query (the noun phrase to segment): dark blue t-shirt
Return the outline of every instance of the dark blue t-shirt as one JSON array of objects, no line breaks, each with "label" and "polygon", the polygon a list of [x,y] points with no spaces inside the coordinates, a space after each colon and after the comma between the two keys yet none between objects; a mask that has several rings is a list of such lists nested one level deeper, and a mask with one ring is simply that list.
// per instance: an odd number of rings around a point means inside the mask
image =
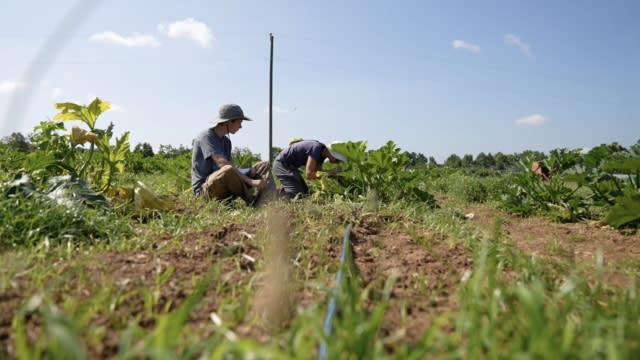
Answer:
[{"label": "dark blue t-shirt", "polygon": [[315,160],[320,164],[324,163],[325,157],[322,156],[322,152],[325,147],[325,145],[316,140],[303,140],[290,145],[281,151],[276,158],[276,160],[293,167],[300,167],[305,165],[309,156]]},{"label": "dark blue t-shirt", "polygon": [[206,180],[208,176],[219,169],[211,157],[215,154],[221,155],[230,162],[231,160],[231,141],[227,136],[218,137],[212,128],[203,131],[196,136],[193,141],[191,177],[192,177],[192,188],[195,195],[200,195],[201,186]]}]

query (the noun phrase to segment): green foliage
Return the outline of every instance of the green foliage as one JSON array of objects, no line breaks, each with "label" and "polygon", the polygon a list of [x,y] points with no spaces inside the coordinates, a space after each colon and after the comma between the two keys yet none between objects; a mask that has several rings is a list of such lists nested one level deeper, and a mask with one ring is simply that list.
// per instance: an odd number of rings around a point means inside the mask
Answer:
[{"label": "green foliage", "polygon": [[0,189],[0,219],[3,225],[0,229],[0,250],[16,246],[32,246],[41,245],[54,247],[61,244],[95,244],[99,242],[116,241],[132,232],[126,220],[120,218],[117,214],[104,210],[106,200],[100,195],[94,192],[78,179],[52,179],[46,193],[41,191],[27,179],[20,178],[14,181],[4,183]]},{"label": "green foliage", "polygon": [[[382,324],[391,292],[396,278],[392,276],[387,279],[379,302],[370,309],[368,305],[368,299],[372,290],[371,288],[361,289],[357,278],[348,278],[341,284],[337,304],[340,313],[334,320],[333,332],[324,340],[327,345],[327,359],[339,358],[344,354],[349,354],[351,358],[358,359],[380,358],[383,354],[383,347],[376,335]],[[353,334],[359,334],[355,338]]]},{"label": "green foliage", "polygon": [[179,176],[186,176],[190,173],[191,161],[191,151],[183,151],[185,149],[171,150],[162,144],[162,151],[150,156],[145,156],[143,152],[135,151],[128,153],[125,160],[125,171],[134,174],[161,174],[168,173]]},{"label": "green foliage", "polygon": [[542,160],[546,160],[548,157],[545,153],[538,151],[528,150],[522,151],[524,152],[514,154],[515,161],[514,164],[516,164],[520,161]]},{"label": "green foliage", "polygon": [[462,160],[459,156],[455,154],[451,154],[444,162],[444,166],[452,168],[458,168],[462,167]]},{"label": "green foliage", "polygon": [[191,149],[186,147],[182,145],[175,147],[171,145],[160,145],[158,153],[155,155],[158,155],[165,159],[182,157],[187,156],[191,156]]},{"label": "green foliage", "polygon": [[[531,159],[522,160],[519,165],[519,172],[512,177],[513,184],[504,190],[502,206],[507,211],[528,215],[535,213],[546,213],[558,220],[571,222],[586,219],[594,219],[605,213],[615,214],[616,219],[627,218],[621,214],[630,206],[628,198],[639,191],[640,175],[640,159],[632,149],[626,149],[618,144],[601,144],[583,155],[577,150],[558,149],[551,151],[548,159],[542,162],[550,169],[550,180],[546,181],[532,172],[529,167]],[[611,216],[607,221],[618,224]],[[621,207],[616,205],[622,201],[625,205]],[[610,213],[611,208],[617,209]]]},{"label": "green foliage", "polygon": [[456,174],[448,177],[446,181],[449,185],[448,189],[449,193],[467,203],[483,203],[488,199],[489,193],[486,185],[482,182],[481,178],[465,175],[461,173]]},{"label": "green foliage", "polygon": [[569,150],[564,148],[562,149],[555,149],[551,151],[548,160],[544,161],[551,172],[551,175],[559,174],[571,169],[575,167],[579,163],[581,155],[579,150]]},{"label": "green foliage", "polygon": [[[635,358],[640,354],[640,347],[634,339],[640,332],[636,322],[640,319],[640,306],[637,301],[635,286],[625,289],[607,288],[605,283],[600,280],[586,280],[571,274],[565,276],[554,274],[552,269],[527,256],[518,256],[501,237],[501,231],[498,225],[493,235],[482,239],[474,260],[474,271],[469,280],[464,282],[460,291],[460,309],[457,319],[456,333],[450,346],[459,349],[459,357],[466,358]],[[510,261],[509,274],[518,274],[516,279],[505,277],[504,253]]]},{"label": "green foliage", "polygon": [[249,148],[235,148],[232,150],[231,159],[234,167],[239,168],[248,168],[252,166],[257,162],[261,160],[260,155],[252,153]]},{"label": "green foliage", "polygon": [[110,108],[111,104],[96,97],[88,106],[79,105],[74,103],[56,103],[55,108],[62,111],[54,116],[54,120],[72,121],[77,120],[84,122],[88,126],[91,131],[95,131],[95,125],[99,116]]},{"label": "green foliage", "polygon": [[6,144],[0,144],[0,172],[6,173],[13,172],[20,169],[26,157],[26,153],[16,149],[13,147]]},{"label": "green foliage", "polygon": [[513,164],[513,156],[506,155],[500,152],[499,152],[495,154],[495,168],[500,171],[505,170],[511,165]]},{"label": "green foliage", "polygon": [[[420,244],[430,249],[450,242],[450,246],[469,245],[469,271],[461,275],[458,261],[449,268],[459,285],[442,282],[439,272],[428,277],[424,294],[408,298],[405,278],[423,270],[430,275],[431,268],[398,268],[402,284],[394,284],[393,269],[381,268],[374,276],[372,266],[363,275],[370,280],[363,289],[358,281],[344,282],[332,333],[326,336],[322,329],[327,294],[331,292],[336,265],[335,235],[347,220],[364,225],[355,232],[356,247],[370,250],[357,253],[359,261],[376,261],[376,253],[389,246],[376,235],[364,236],[362,230],[373,230],[374,221],[363,222],[363,204],[347,202],[294,202],[283,205],[294,239],[295,257],[290,258],[302,283],[292,282],[291,286],[305,295],[288,325],[264,336],[268,341],[256,341],[254,332],[265,334],[248,310],[255,295],[255,287],[263,282],[259,270],[270,265],[257,257],[256,273],[239,265],[244,250],[260,248],[266,240],[258,229],[254,240],[217,241],[204,257],[193,246],[210,244],[211,230],[232,223],[240,227],[224,227],[225,231],[242,228],[247,221],[262,227],[264,213],[242,208],[232,213],[224,204],[187,202],[196,209],[138,225],[121,249],[95,253],[88,246],[65,257],[55,253],[48,257],[33,249],[33,261],[13,272],[5,260],[3,274],[17,274],[14,279],[30,286],[23,292],[45,294],[24,298],[24,304],[13,316],[11,346],[1,356],[23,359],[109,357],[124,359],[152,358],[156,359],[235,358],[279,359],[316,358],[319,343],[327,343],[329,359],[520,358],[586,359],[597,358],[637,358],[640,354],[639,336],[640,307],[633,278],[628,287],[608,287],[602,263],[586,264],[572,257],[566,271],[544,259],[543,253],[533,257],[512,246],[498,220],[491,235],[475,227],[475,222],[462,219],[457,205],[427,212],[421,204],[393,203],[382,213],[375,213],[377,234],[394,237],[410,227],[434,234],[420,238]],[[412,316],[408,309],[432,313],[421,338],[409,343],[404,336],[417,329],[404,322]],[[444,179],[472,177],[468,174],[440,168],[431,175]],[[175,278],[182,268],[177,262],[194,262],[192,277]],[[429,305],[429,296],[447,299],[455,306]],[[129,270],[110,274],[95,269],[110,269],[125,263]],[[427,261],[448,262],[430,250]],[[637,275],[637,265],[624,267],[625,274]],[[84,262],[118,254],[112,258],[89,265]],[[488,178],[475,179],[491,190],[491,186]],[[227,252],[223,257],[216,257],[215,252]],[[376,244],[368,248],[362,240]],[[157,181],[167,182],[163,174]],[[14,292],[7,292],[10,301]]]},{"label": "green foliage", "polygon": [[78,174],[74,166],[80,154],[73,150],[69,137],[60,133],[65,129],[63,122],[47,121],[42,122],[34,128],[34,134],[33,138],[35,150],[27,156],[23,166],[35,179],[43,180],[51,176],[67,173]]},{"label": "green foliage", "polygon": [[[125,165],[125,173],[119,179],[119,184],[129,184],[130,187],[135,187],[136,182],[141,179],[145,179],[145,182],[152,184],[154,188],[162,188],[162,190],[174,193],[180,193],[190,188],[191,184],[190,174],[191,164],[191,152],[177,151],[171,156],[159,152],[153,156],[145,157],[140,152],[131,152],[126,156]],[[162,181],[157,180],[162,179]]]},{"label": "green foliage", "polygon": [[[35,127],[33,139],[36,150],[28,155],[24,166],[35,179],[44,180],[52,176],[71,174],[93,185],[101,192],[108,190],[114,183],[115,175],[123,172],[125,167],[125,159],[129,151],[129,131],[115,139],[115,144],[110,143],[113,137],[113,123],[105,129],[100,129],[95,127],[99,116],[110,107],[109,103],[97,98],[87,106],[70,103],[59,103],[55,105],[61,112],[54,116],[54,120],[44,121]],[[70,135],[63,133],[66,129],[63,123],[55,120],[70,121],[80,121],[89,127],[88,131],[77,127],[73,128]],[[91,146],[88,150],[79,146],[89,141]]]},{"label": "green foliage", "polygon": [[624,185],[628,185],[631,189],[640,190],[640,154],[633,157],[615,157],[608,160],[602,164],[602,171],[615,175],[626,175],[628,182]]},{"label": "green foliage", "polygon": [[94,183],[99,184],[100,191],[105,191],[111,187],[113,183],[115,174],[124,172],[126,155],[129,151],[129,132],[125,132],[122,136],[116,139],[114,147],[109,143],[113,135],[113,126],[111,123],[102,137],[101,135],[97,143],[97,147],[100,153],[101,157],[99,166],[94,167]]},{"label": "green foliage", "polygon": [[[495,154],[480,152],[475,158],[470,154],[465,154],[461,157],[456,154],[451,154],[445,161],[443,166],[455,169],[461,168],[476,171],[482,170],[489,171],[503,171],[507,170],[516,164],[520,158],[524,158],[526,153],[529,157],[539,154],[536,152],[527,151],[521,154],[504,154],[500,152]],[[543,159],[543,157],[538,157],[538,159]]]},{"label": "green foliage", "polygon": [[[459,200],[465,203],[482,203],[492,200],[500,200],[507,188],[511,185],[511,179],[507,176],[501,175],[489,169],[478,168],[466,169],[452,169],[444,167],[431,170],[428,175],[428,187],[434,191],[438,192]],[[480,177],[479,173],[483,174]]]},{"label": "green foliage", "polygon": [[523,187],[512,181],[512,183],[507,185],[504,189],[499,207],[507,212],[524,216],[530,216],[536,213],[538,209],[538,207],[536,203]]},{"label": "green foliage", "polygon": [[602,144],[590,150],[584,157],[582,162],[587,170],[592,170],[596,169],[600,167],[602,163],[613,156],[620,154],[627,153],[626,149],[617,143],[613,143],[611,144]]},{"label": "green foliage", "polygon": [[[508,211],[525,215],[529,215],[538,211],[545,211],[558,220],[565,222],[569,222],[583,219],[588,217],[588,204],[584,198],[576,195],[579,186],[571,186],[567,183],[559,176],[554,176],[548,181],[530,171],[529,162],[520,161],[520,172],[511,178],[513,184],[507,188],[503,197],[502,207]],[[560,169],[565,165],[555,163]]]},{"label": "green foliage", "polygon": [[157,155],[148,157],[139,152],[134,151],[127,154],[125,160],[125,173],[138,174],[152,174],[164,171],[164,166],[165,160]]},{"label": "green foliage", "polygon": [[[186,323],[190,315],[200,303],[207,289],[211,283],[212,274],[209,274],[198,281],[193,291],[187,298],[175,311],[162,314],[159,317],[155,329],[148,333],[142,331],[137,324],[131,324],[127,330],[123,332],[119,354],[120,358],[135,358],[143,356],[147,357],[172,359],[181,358],[189,358],[189,355],[193,355],[193,349],[189,349],[183,352],[178,345],[181,343],[180,338],[180,334],[185,328]],[[194,348],[205,349],[196,344]],[[137,339],[137,337],[142,337],[142,339]]]},{"label": "green foliage", "polygon": [[0,144],[6,145],[20,152],[26,153],[32,150],[33,146],[28,138],[23,135],[23,134],[19,132],[15,132],[10,135],[4,138],[0,142]]},{"label": "green foliage", "polygon": [[145,142],[146,143],[138,143],[135,147],[132,153],[138,153],[143,157],[150,157],[154,156],[153,148],[150,144]]},{"label": "green foliage", "polygon": [[630,152],[632,156],[640,156],[640,140],[638,140],[634,145],[630,146],[629,151]]},{"label": "green foliage", "polygon": [[[462,167],[471,167],[473,164],[473,156],[470,154],[466,154],[462,157],[460,165]],[[455,161],[455,158],[453,158],[452,161]]]},{"label": "green foliage", "polygon": [[495,160],[492,154],[491,153],[485,154],[484,152],[480,152],[477,156],[474,162],[474,165],[481,167],[488,168],[494,168],[495,166]]},{"label": "green foliage", "polygon": [[[117,239],[121,235],[130,231],[127,224],[108,211],[110,204],[102,194],[112,187],[116,175],[124,172],[124,162],[129,149],[128,132],[115,139],[115,144],[110,143],[113,136],[113,123],[103,130],[95,127],[100,114],[109,109],[110,104],[97,98],[87,106],[70,103],[55,104],[60,111],[52,120],[43,121],[34,128],[33,143],[34,149],[23,158],[22,166],[27,175],[15,167],[9,172],[1,188],[0,197],[2,204],[0,216],[3,220],[0,244],[2,248],[21,245],[45,244],[50,247],[60,244],[92,243]],[[64,121],[80,121],[89,127],[89,131],[74,127],[70,134],[66,131]],[[80,146],[87,142],[91,144],[89,149]]]},{"label": "green foliage", "polygon": [[426,191],[426,180],[423,172],[408,167],[410,160],[408,153],[401,151],[391,140],[380,148],[375,150],[367,151],[367,144],[364,140],[359,142],[349,142],[332,145],[332,149],[344,155],[348,160],[340,165],[343,170],[339,175],[337,182],[329,185],[327,191],[334,194],[343,194],[352,199],[364,198],[370,192],[375,192],[383,202],[401,198],[423,202],[431,206],[435,204],[433,196]]},{"label": "green foliage", "polygon": [[[43,300],[42,295],[39,294],[32,297],[19,313],[13,320],[13,329],[16,336],[16,350],[18,359],[37,359],[41,357],[55,359],[71,359],[80,360],[88,358],[85,346],[81,338],[76,319],[71,319],[65,316],[60,311],[56,306],[47,301]],[[27,341],[26,318],[36,316],[42,319],[43,325],[38,333],[36,346],[28,346]]]},{"label": "green foliage", "polygon": [[620,198],[610,210],[606,216],[604,222],[614,227],[618,228],[629,225],[640,223],[640,193],[631,193],[630,195]]},{"label": "green foliage", "polygon": [[429,165],[429,160],[424,154],[420,153],[410,152],[406,152],[407,156],[409,157],[409,161],[408,165],[412,167],[424,167]]},{"label": "green foliage", "polygon": [[271,151],[273,158],[268,160],[272,163],[278,155],[283,149],[283,148],[275,146],[271,148]]},{"label": "green foliage", "polygon": [[[181,194],[182,210],[137,221],[120,209],[115,212],[94,183],[113,182],[124,166],[126,181],[138,180],[139,173],[166,189],[181,189],[190,167],[190,150],[166,146],[155,155],[144,151],[121,152],[127,139],[113,141],[112,126],[102,130],[95,128],[98,115],[107,108],[65,105],[65,118],[85,116],[97,135],[94,149],[73,144],[62,122],[50,121],[39,124],[32,156],[0,143],[0,249],[11,259],[22,253],[27,254],[24,266],[13,272],[4,260],[0,284],[7,290],[7,306],[13,302],[13,292],[46,291],[51,295],[30,298],[13,317],[11,350],[0,350],[0,357],[35,358],[87,358],[114,336],[119,339],[118,358],[314,358],[320,342],[327,342],[330,358],[639,358],[640,312],[636,288],[637,265],[623,268],[632,283],[628,288],[606,288],[601,264],[582,278],[574,257],[569,265],[572,273],[561,273],[540,256],[532,257],[511,246],[498,225],[490,237],[475,227],[474,221],[464,220],[459,204],[433,211],[425,209],[433,198],[425,189],[446,192],[467,202],[486,202],[505,189],[503,206],[515,212],[549,214],[567,222],[592,217],[594,208],[609,210],[605,221],[616,227],[637,226],[639,210],[637,152],[613,146],[596,149],[588,158],[567,150],[554,151],[546,161],[556,172],[548,183],[531,173],[528,160],[521,162],[517,173],[499,178],[493,169],[477,167],[458,169],[422,165],[423,158],[401,151],[392,142],[369,152],[365,142],[347,143],[339,150],[348,157],[342,175],[327,182],[324,192],[335,200],[324,203],[302,201],[285,204],[296,257],[289,259],[302,285],[292,281],[292,289],[321,296],[304,298],[288,326],[271,335],[267,343],[245,338],[240,333],[257,325],[249,312],[256,285],[264,280],[246,265],[245,250],[261,250],[264,213],[243,207],[230,211],[229,204],[196,202],[192,196]],[[435,248],[440,238],[452,245],[469,244],[473,269],[462,277],[460,288],[449,288],[435,276],[427,285],[435,297],[455,293],[454,306],[439,309],[420,340],[408,345],[402,337],[411,330],[402,323],[393,334],[386,333],[385,313],[394,301],[406,300],[408,305],[428,306],[423,298],[401,299],[403,288],[394,288],[386,267],[362,289],[357,281],[346,282],[338,300],[340,312],[330,336],[321,331],[326,301],[322,294],[330,292],[335,264],[334,233],[346,220],[363,225],[355,232],[359,240],[376,243],[359,261],[374,261],[386,245],[378,239],[400,233],[404,226],[426,234],[410,238],[413,243]],[[133,276],[136,267],[145,272],[140,283],[125,271],[117,274],[100,273],[101,265],[113,270],[112,258],[88,268],[82,261],[120,252]],[[197,262],[190,280],[173,281],[180,268],[173,260]],[[240,228],[258,234],[234,234],[233,243],[218,240],[217,236]],[[379,229],[364,221],[363,213],[372,211],[386,227]],[[215,263],[215,276],[199,277],[207,263]],[[88,284],[103,286],[97,279],[113,286],[96,295]],[[197,321],[198,327],[191,327],[190,316],[209,316],[212,322]],[[378,206],[369,206],[366,200],[387,202],[383,215]],[[108,252],[95,252],[90,245],[108,243]],[[64,278],[67,268],[78,267],[73,278]],[[258,256],[256,270],[269,266]],[[436,258],[431,251],[425,262],[449,260]],[[22,177],[21,166],[29,170],[30,177]],[[453,262],[450,270],[457,274],[459,263]],[[401,323],[412,314],[401,313]],[[216,324],[216,312],[223,321]],[[207,311],[196,311],[201,304]]]}]

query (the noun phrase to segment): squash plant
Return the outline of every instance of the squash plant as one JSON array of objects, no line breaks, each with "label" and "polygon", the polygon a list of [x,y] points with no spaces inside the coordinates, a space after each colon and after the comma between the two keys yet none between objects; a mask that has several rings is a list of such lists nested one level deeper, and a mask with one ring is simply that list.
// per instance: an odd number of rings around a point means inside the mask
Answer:
[{"label": "squash plant", "polygon": [[519,163],[519,172],[512,177],[512,184],[504,191],[502,207],[506,210],[527,215],[539,212],[552,214],[556,219],[563,221],[575,221],[583,219],[598,218],[615,227],[620,227],[640,223],[640,151],[638,146],[627,149],[616,143],[600,145],[583,155],[576,150],[569,151],[564,149],[550,151],[551,156],[545,163],[551,170],[552,175],[549,181],[545,181],[530,170],[531,158]]},{"label": "squash plant", "polygon": [[[588,217],[588,204],[583,197],[576,195],[581,187],[565,180],[561,174],[557,174],[546,181],[541,177],[533,173],[530,169],[531,159],[518,162],[519,172],[512,177],[512,185],[504,192],[502,205],[505,210],[525,215],[529,215],[539,211],[550,213],[555,219],[565,222],[574,221]],[[556,169],[563,169],[563,165],[559,164],[560,160],[555,160]]]},{"label": "squash plant", "polygon": [[393,141],[389,141],[379,149],[367,151],[367,141],[348,142],[332,144],[331,149],[345,155],[347,161],[339,165],[343,169],[334,180],[325,182],[325,192],[344,195],[353,199],[366,197],[368,193],[374,192],[380,200],[385,201],[403,198],[426,203],[430,206],[436,205],[432,195],[426,191],[426,180],[423,172],[409,168],[409,156],[398,148]]},{"label": "squash plant", "polygon": [[[110,108],[111,104],[96,97],[89,105],[81,105],[69,102],[55,104],[56,108],[60,111],[53,119],[41,122],[35,129],[34,141],[37,150],[29,155],[25,162],[25,168],[35,177],[44,180],[49,177],[59,175],[70,175],[92,184],[99,192],[106,192],[113,184],[115,174],[123,172],[126,155],[129,151],[129,131],[115,139],[115,144],[111,144],[113,136],[113,123],[109,124],[106,129],[95,127],[99,116]],[[83,129],[78,126],[72,127],[70,134],[65,134],[66,128],[63,124],[68,121],[79,121],[85,124],[88,129]],[[89,142],[88,150],[82,146]]]},{"label": "squash plant", "polygon": [[606,215],[604,222],[617,228],[634,224],[640,224],[640,154],[636,154],[629,152],[630,157],[616,157],[609,160],[603,164],[602,170],[608,173],[617,175],[616,180],[621,178],[622,186],[622,192],[619,196],[615,198],[615,202]]}]

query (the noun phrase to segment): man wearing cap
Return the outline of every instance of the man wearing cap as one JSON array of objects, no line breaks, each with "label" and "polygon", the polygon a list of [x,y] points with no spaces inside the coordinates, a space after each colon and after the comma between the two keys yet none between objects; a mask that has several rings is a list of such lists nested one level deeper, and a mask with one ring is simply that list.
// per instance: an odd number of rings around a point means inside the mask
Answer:
[{"label": "man wearing cap", "polygon": [[339,167],[332,169],[327,172],[322,172],[322,164],[327,158],[332,163],[337,163],[345,160],[344,156],[331,150],[324,144],[316,140],[294,140],[284,149],[279,153],[274,162],[274,173],[280,181],[283,187],[282,189],[289,198],[293,198],[299,194],[306,195],[310,191],[299,170],[300,167],[305,166],[305,178],[308,180],[318,179],[322,176],[331,176],[341,171]]},{"label": "man wearing cap", "polygon": [[[233,104],[226,104],[220,108],[219,115],[214,121],[214,126],[203,131],[196,136],[193,141],[192,164],[192,190],[197,197],[203,196],[209,199],[221,199],[240,197],[249,205],[258,205],[259,200],[264,199],[264,194],[275,191],[275,186],[270,171],[269,161],[260,161],[250,169],[235,169],[231,163],[231,151],[232,147],[229,134],[235,134],[242,126],[243,120],[251,121],[251,119],[245,116],[240,106]],[[254,188],[258,190],[254,196]]]}]

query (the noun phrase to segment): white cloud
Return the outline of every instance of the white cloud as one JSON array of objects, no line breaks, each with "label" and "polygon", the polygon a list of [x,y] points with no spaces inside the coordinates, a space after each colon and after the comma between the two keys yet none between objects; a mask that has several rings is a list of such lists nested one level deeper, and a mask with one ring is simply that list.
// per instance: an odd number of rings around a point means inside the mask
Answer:
[{"label": "white cloud", "polygon": [[160,46],[160,42],[150,35],[135,33],[131,36],[125,37],[111,31],[106,31],[104,32],[95,34],[91,36],[91,40],[101,42],[119,45],[127,47],[156,47]]},{"label": "white cloud", "polygon": [[549,119],[539,114],[534,114],[532,115],[526,116],[515,120],[515,124],[519,125],[523,125],[540,126],[544,124],[549,122]]},{"label": "white cloud", "polygon": [[184,20],[175,22],[168,25],[162,24],[158,25],[158,30],[171,38],[186,38],[194,40],[203,47],[207,48],[210,47],[214,37],[210,29],[207,25],[192,18],[189,18]]},{"label": "white cloud", "polygon": [[21,90],[26,87],[26,83],[17,81],[2,80],[4,81],[0,81],[0,93],[10,93]]},{"label": "white cloud", "polygon": [[57,100],[61,98],[64,93],[64,92],[61,88],[55,87],[57,88],[52,89],[51,95],[51,99],[53,100]]},{"label": "white cloud", "polygon": [[505,43],[509,45],[515,46],[519,49],[526,55],[530,57],[532,56],[531,50],[530,49],[530,45],[522,41],[518,36],[511,34],[505,34],[504,39]]},{"label": "white cloud", "polygon": [[474,44],[468,43],[462,40],[453,40],[451,44],[454,49],[462,49],[470,51],[474,53],[479,53],[480,51],[480,46]]},{"label": "white cloud", "polygon": [[117,104],[111,103],[111,106],[109,111],[116,112],[124,112],[127,110],[124,107]]}]

